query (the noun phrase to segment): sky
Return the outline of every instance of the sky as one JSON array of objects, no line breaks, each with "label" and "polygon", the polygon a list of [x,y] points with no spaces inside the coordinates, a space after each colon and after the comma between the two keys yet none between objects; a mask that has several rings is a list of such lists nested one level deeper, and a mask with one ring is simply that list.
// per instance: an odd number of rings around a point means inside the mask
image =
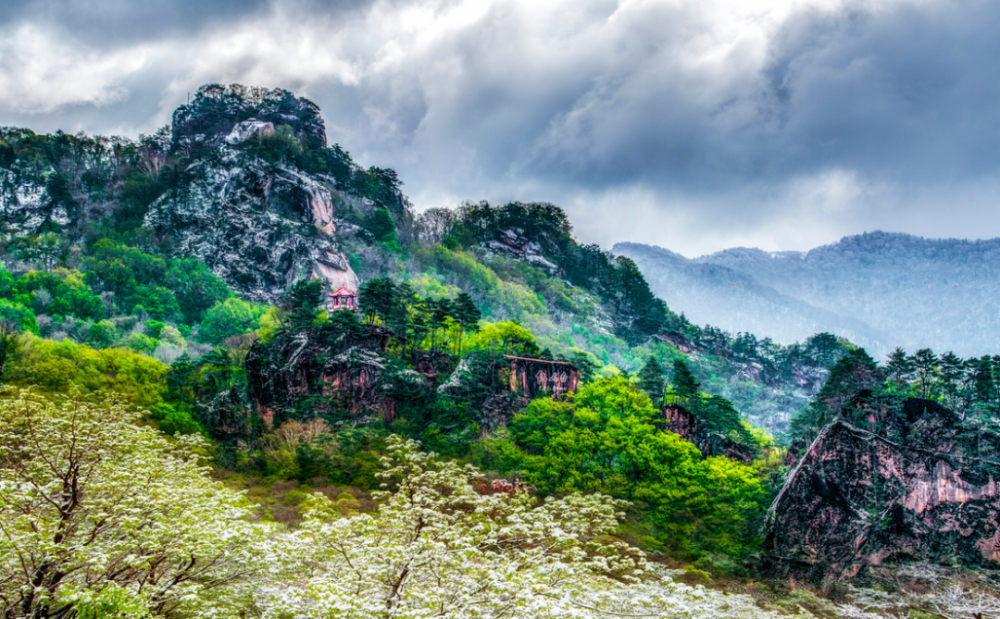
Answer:
[{"label": "sky", "polygon": [[203,83],[228,83],[285,88],[320,105],[330,141],[343,145],[359,163],[396,169],[417,211],[469,201],[549,201],[567,210],[579,239],[609,247],[617,241],[649,242],[692,257],[736,246],[801,251],[866,231],[883,230],[931,237],[1000,238],[1000,3],[974,0],[348,0],[327,3],[318,0],[33,0],[0,2],[0,125],[137,137],[169,123],[172,111]]}]

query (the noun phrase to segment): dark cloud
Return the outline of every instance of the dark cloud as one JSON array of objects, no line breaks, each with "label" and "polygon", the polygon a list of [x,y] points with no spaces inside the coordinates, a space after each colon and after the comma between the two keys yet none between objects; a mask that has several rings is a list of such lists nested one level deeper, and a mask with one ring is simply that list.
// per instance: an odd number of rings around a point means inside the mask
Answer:
[{"label": "dark cloud", "polygon": [[362,163],[396,167],[420,206],[436,206],[464,199],[546,199],[564,204],[587,222],[578,227],[596,241],[639,240],[700,252],[739,242],[791,249],[878,227],[927,234],[944,204],[956,212],[948,234],[964,236],[1000,235],[1000,216],[988,208],[1000,179],[1000,4],[974,0],[890,0],[861,3],[814,0],[789,13],[775,0],[755,12],[744,2],[454,0],[210,2],[14,1],[0,7],[0,31],[8,35],[0,47],[0,123],[104,132],[152,132],[201,82],[237,82],[288,88],[315,100],[324,111],[330,139],[348,148]]},{"label": "dark cloud", "polygon": [[260,12],[268,7],[268,0],[175,0],[168,1],[87,0],[6,0],[0,12],[0,20],[9,23],[28,22],[89,44],[105,46],[126,44],[166,36],[188,36],[223,26],[226,22],[241,19]]}]

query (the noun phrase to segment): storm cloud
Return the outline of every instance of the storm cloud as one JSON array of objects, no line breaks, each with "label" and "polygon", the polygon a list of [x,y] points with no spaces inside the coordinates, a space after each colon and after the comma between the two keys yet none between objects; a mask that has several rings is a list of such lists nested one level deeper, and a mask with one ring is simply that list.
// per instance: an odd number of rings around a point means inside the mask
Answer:
[{"label": "storm cloud", "polygon": [[874,229],[970,238],[1000,236],[1000,36],[1000,4],[985,1],[897,0],[862,2],[805,1],[583,0],[388,0],[329,3],[303,1],[110,3],[56,1],[6,2],[0,10],[0,125],[137,135],[168,123],[171,111],[204,82],[237,83],[288,88],[317,102],[324,111],[330,141],[344,145],[362,164],[396,168],[417,208],[454,205],[464,200],[547,200],[567,208],[582,238],[607,245],[620,240],[655,243],[692,256],[739,244],[774,249],[803,249]]}]

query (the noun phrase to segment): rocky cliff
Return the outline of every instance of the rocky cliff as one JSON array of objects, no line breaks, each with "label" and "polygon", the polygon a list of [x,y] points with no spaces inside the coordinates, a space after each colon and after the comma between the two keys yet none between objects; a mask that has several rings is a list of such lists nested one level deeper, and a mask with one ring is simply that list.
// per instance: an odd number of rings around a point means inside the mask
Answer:
[{"label": "rocky cliff", "polygon": [[175,110],[171,126],[135,142],[126,139],[66,135],[37,136],[25,129],[0,129],[0,231],[16,237],[54,232],[72,243],[79,243],[96,228],[111,227],[120,232],[141,226],[142,231],[132,242],[157,255],[199,258],[238,292],[255,301],[275,302],[295,280],[310,276],[321,278],[334,290],[344,284],[355,290],[359,282],[342,249],[344,240],[368,234],[362,226],[377,206],[387,206],[398,220],[408,218],[408,206],[392,170],[363,170],[338,146],[327,147],[324,123],[316,105],[285,90],[209,85],[200,88],[190,103]]},{"label": "rocky cliff", "polygon": [[[354,327],[342,330],[333,325],[322,328],[281,332],[270,342],[257,341],[248,352],[245,363],[251,405],[258,411],[267,427],[274,427],[290,419],[304,419],[341,414],[347,419],[360,417],[362,413],[376,413],[390,422],[395,414],[395,405],[388,393],[384,379],[391,375],[398,379],[381,352],[390,334],[374,325],[358,325]],[[422,376],[410,370],[404,377],[419,388],[427,388]]]},{"label": "rocky cliff", "polygon": [[670,404],[662,407],[666,430],[673,432],[694,444],[699,450],[703,457],[722,456],[748,465],[752,463],[756,454],[755,450],[748,445],[739,442],[719,432],[714,431],[705,424],[695,415],[682,406],[675,404]]},{"label": "rocky cliff", "polygon": [[799,461],[769,511],[764,552],[773,570],[827,584],[844,577],[878,578],[899,563],[918,561],[996,567],[1000,557],[1000,460],[996,459],[997,434],[978,431],[966,419],[932,401],[912,398],[901,401],[861,394],[818,436]]},{"label": "rocky cliff", "polygon": [[356,290],[359,282],[337,242],[338,222],[334,212],[350,206],[365,207],[363,200],[344,190],[333,176],[307,173],[275,153],[276,149],[304,150],[309,143],[326,145],[324,124],[315,105],[282,90],[262,91],[235,86],[225,88],[215,85],[201,87],[191,104],[178,108],[173,115],[172,151],[184,150],[194,153],[186,168],[186,182],[169,190],[150,206],[143,223],[146,228],[171,239],[170,247],[178,255],[198,257],[229,284],[254,300],[274,302],[295,280],[310,276],[324,279],[332,290],[344,285]]}]

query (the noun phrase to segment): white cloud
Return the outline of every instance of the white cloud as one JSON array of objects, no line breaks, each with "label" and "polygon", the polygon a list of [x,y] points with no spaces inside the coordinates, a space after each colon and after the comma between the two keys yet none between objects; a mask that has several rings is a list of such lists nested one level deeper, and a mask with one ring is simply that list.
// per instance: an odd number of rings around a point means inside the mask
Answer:
[{"label": "white cloud", "polygon": [[[102,49],[86,46],[27,22],[6,27],[0,43],[0,126],[8,113],[43,116],[73,105],[122,106],[133,78],[161,85],[160,108],[135,130],[149,131],[167,122],[173,109],[201,84],[212,82],[284,87],[316,101],[325,112],[329,134],[364,163],[397,168],[418,208],[454,204],[464,199],[547,200],[566,206],[582,239],[608,244],[621,240],[657,243],[692,256],[734,245],[755,245],[767,249],[802,249],[876,227],[925,233],[939,208],[953,196],[966,196],[948,225],[969,235],[1000,235],[1000,223],[987,207],[996,184],[989,169],[972,185],[953,187],[905,169],[911,153],[918,171],[937,140],[976,163],[966,142],[991,133],[979,129],[977,101],[992,101],[988,76],[955,77],[954,99],[967,107],[959,132],[951,130],[948,103],[922,108],[967,62],[967,56],[949,56],[959,35],[936,42],[949,64],[913,65],[905,45],[911,23],[887,17],[896,30],[863,29],[902,3],[916,7],[903,17],[954,5],[947,0],[381,0],[353,9],[326,13],[320,3],[276,0],[269,10],[257,11],[181,36],[174,29],[159,38]],[[786,102],[778,102],[774,80],[793,81],[804,75]],[[831,28],[845,6],[866,17]],[[110,110],[96,132],[125,126]],[[877,47],[886,40],[902,48],[898,53]],[[907,183],[927,189],[914,197]]]},{"label": "white cloud", "polygon": [[0,34],[0,108],[18,112],[46,113],[71,105],[88,104],[103,106],[122,98],[126,93],[120,85],[123,80],[141,70],[147,62],[148,50],[144,47],[108,52],[79,46],[26,23]]}]

